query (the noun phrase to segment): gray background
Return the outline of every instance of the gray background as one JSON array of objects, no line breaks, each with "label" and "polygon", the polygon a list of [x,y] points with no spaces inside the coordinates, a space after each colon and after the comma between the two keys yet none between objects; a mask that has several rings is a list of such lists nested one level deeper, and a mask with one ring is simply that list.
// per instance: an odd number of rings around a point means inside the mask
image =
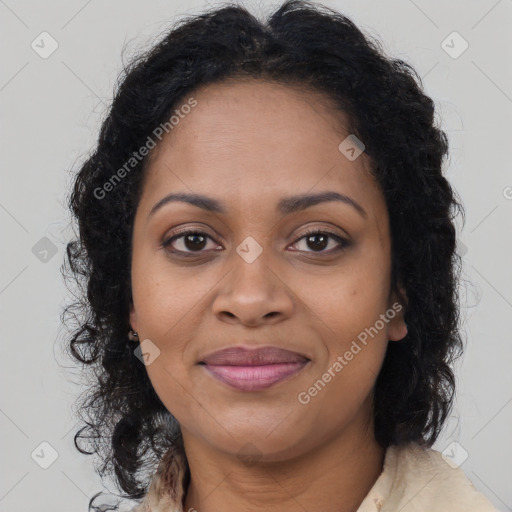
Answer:
[{"label": "gray background", "polygon": [[[76,424],[71,405],[83,386],[61,348],[66,333],[60,325],[59,314],[70,299],[59,271],[68,237],[65,199],[72,175],[94,144],[100,123],[121,66],[122,45],[128,44],[125,60],[134,51],[149,47],[155,37],[183,14],[193,14],[217,3],[147,0],[143,2],[114,0],[22,1],[0,0],[0,31],[2,35],[0,83],[2,185],[0,191],[1,260],[0,283],[2,393],[0,409],[1,445],[0,512],[85,510],[90,496],[104,488],[112,490],[114,486],[96,476],[91,458],[77,453],[72,442]],[[455,460],[469,454],[461,466],[474,484],[502,511],[512,510],[512,374],[510,370],[512,343],[508,324],[512,311],[512,276],[510,271],[512,188],[510,161],[512,98],[512,4],[511,0],[453,1],[400,0],[386,1],[341,1],[324,2],[352,18],[364,31],[381,39],[386,51],[411,63],[423,78],[426,92],[435,99],[442,128],[448,133],[452,152],[446,174],[464,201],[467,217],[464,229],[459,222],[459,252],[464,255],[464,281],[461,290],[468,351],[457,365],[458,393],[451,420],[434,448],[444,451],[456,440]],[[271,11],[279,2],[246,2],[242,3],[259,16]],[[51,49],[49,36],[38,36],[46,30],[58,44],[57,50],[45,59],[30,46],[33,41],[44,51]],[[40,443],[49,443],[59,456],[46,470],[39,465],[51,462],[51,449]],[[470,44],[466,51],[454,58],[463,48],[463,41],[454,31]]]}]

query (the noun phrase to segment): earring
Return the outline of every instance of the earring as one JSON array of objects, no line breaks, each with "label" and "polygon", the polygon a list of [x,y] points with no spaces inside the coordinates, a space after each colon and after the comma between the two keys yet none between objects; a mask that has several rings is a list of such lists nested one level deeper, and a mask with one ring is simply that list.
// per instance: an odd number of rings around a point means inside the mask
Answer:
[{"label": "earring", "polygon": [[128,339],[132,341],[138,341],[139,337],[138,338],[138,333],[132,330],[130,330],[128,334]]}]

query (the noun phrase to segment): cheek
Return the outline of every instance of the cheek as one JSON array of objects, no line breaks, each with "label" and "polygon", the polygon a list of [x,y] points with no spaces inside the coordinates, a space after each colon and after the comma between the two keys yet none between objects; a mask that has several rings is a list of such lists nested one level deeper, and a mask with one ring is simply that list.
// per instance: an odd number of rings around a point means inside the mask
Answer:
[{"label": "cheek", "polygon": [[175,331],[182,329],[188,315],[193,315],[204,306],[204,302],[212,285],[208,276],[197,267],[197,271],[186,267],[172,267],[171,263],[160,253],[150,255],[134,260],[132,271],[133,297],[139,328],[147,338],[153,337],[163,343],[171,337],[176,339]]},{"label": "cheek", "polygon": [[295,281],[300,284],[299,293],[312,315],[318,319],[317,324],[322,326],[330,342],[344,344],[375,324],[381,314],[386,312],[389,283],[386,265],[378,261],[370,262],[362,260],[354,264],[344,267],[321,278],[317,276],[303,276]]},{"label": "cheek", "polygon": [[186,351],[191,341],[199,336],[200,323],[197,319],[204,316],[204,312],[208,299],[208,294],[215,282],[208,274],[200,271],[191,272],[190,268],[171,268],[170,263],[161,255],[152,254],[145,257],[135,258],[132,273],[134,306],[137,314],[138,329],[143,335],[144,339],[149,339],[158,349],[151,348],[159,354],[146,369],[156,393],[171,412],[182,409],[190,399],[188,391],[193,388],[187,368],[191,361]]},{"label": "cheek", "polygon": [[155,392],[166,408],[180,423],[190,424],[195,415],[200,415],[201,411],[196,411],[196,406],[200,401],[200,397],[194,389],[194,387],[183,367],[179,363],[180,358],[179,355],[169,359],[169,353],[162,352],[161,356],[150,365],[146,369],[153,388]]},{"label": "cheek", "polygon": [[[301,283],[300,295],[307,298],[308,311],[322,341],[325,355],[319,362],[315,377],[329,383],[329,388],[320,400],[327,408],[336,406],[342,398],[347,407],[356,408],[367,396],[373,386],[382,365],[388,342],[387,330],[388,324],[382,321],[380,315],[386,313],[389,281],[388,263],[384,254],[365,250],[363,254],[356,255],[336,272],[322,278],[309,276],[296,281]],[[313,295],[310,290],[318,290]]]}]

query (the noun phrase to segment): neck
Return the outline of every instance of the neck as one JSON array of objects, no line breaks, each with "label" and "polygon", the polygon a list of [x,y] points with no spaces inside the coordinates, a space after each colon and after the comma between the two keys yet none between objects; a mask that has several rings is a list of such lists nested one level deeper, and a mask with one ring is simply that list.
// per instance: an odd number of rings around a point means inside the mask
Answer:
[{"label": "neck", "polygon": [[361,425],[351,425],[340,435],[322,444],[315,444],[310,451],[293,458],[277,462],[260,462],[250,465],[244,464],[233,455],[217,451],[189,437],[187,430],[183,433],[191,477],[184,503],[184,511],[215,512],[222,510],[264,510],[270,512],[303,512],[307,510],[319,510],[337,512],[355,512],[381,473],[386,451],[375,441],[373,428],[365,435],[361,435]]}]

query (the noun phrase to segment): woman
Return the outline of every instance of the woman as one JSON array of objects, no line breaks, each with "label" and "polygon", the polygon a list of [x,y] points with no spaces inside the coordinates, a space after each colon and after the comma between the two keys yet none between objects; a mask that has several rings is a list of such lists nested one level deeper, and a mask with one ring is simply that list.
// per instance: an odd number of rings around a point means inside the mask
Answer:
[{"label": "woman", "polygon": [[[495,509],[465,476],[452,446],[447,456],[431,449],[449,413],[456,387],[450,364],[462,353],[456,290],[460,263],[455,251],[454,213],[463,210],[441,170],[448,148],[446,134],[434,125],[434,102],[422,92],[416,72],[403,61],[390,59],[346,17],[329,9],[298,1],[287,1],[263,24],[240,6],[227,6],[181,22],[147,53],[132,62],[118,88],[95,149],[77,176],[69,205],[78,221],[80,239],[67,246],[72,271],[87,287],[82,320],[70,341],[73,355],[93,369],[97,385],[87,391],[81,405],[88,424],[74,436],[79,450],[101,456],[103,472],[112,471],[126,497],[142,500],[134,511],[301,510],[344,511],[490,511]],[[89,439],[92,449],[80,448],[80,438]]]}]

